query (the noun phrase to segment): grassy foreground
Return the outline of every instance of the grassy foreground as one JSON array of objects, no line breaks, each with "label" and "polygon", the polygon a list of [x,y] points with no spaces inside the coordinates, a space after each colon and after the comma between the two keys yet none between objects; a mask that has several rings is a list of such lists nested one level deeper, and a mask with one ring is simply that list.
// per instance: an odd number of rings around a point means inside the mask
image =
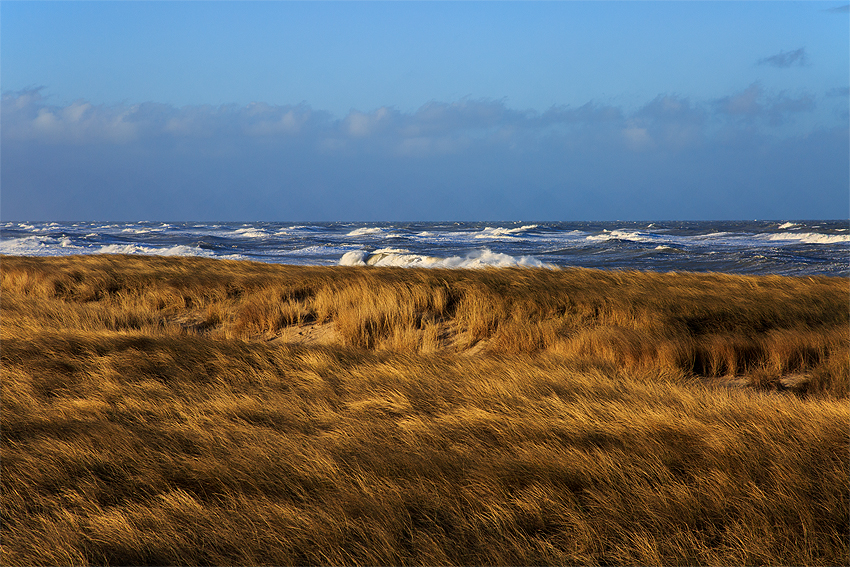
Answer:
[{"label": "grassy foreground", "polygon": [[280,564],[367,565],[438,564],[849,565],[850,287],[844,278],[797,278],[564,270],[418,270],[383,268],[310,268],[188,258],[94,257],[0,259],[2,334],[2,537],[0,561],[3,565]]}]

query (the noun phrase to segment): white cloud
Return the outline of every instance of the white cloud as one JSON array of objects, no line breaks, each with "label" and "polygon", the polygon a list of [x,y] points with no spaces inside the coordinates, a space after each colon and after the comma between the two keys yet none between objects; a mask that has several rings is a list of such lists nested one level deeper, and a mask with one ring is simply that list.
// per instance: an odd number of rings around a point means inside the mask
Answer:
[{"label": "white cloud", "polygon": [[86,102],[81,101],[77,101],[63,109],[62,113],[65,120],[69,122],[79,122],[85,113],[92,108],[92,105]]},{"label": "white cloud", "polygon": [[661,95],[630,114],[617,107],[590,102],[580,107],[555,106],[544,112],[510,110],[503,101],[465,99],[451,103],[433,101],[408,114],[386,106],[367,113],[353,110],[341,120],[304,104],[279,106],[266,104],[176,107],[152,103],[107,106],[78,101],[63,106],[49,104],[38,90],[3,95],[3,140],[31,140],[54,144],[119,143],[158,143],[167,139],[181,140],[196,139],[228,147],[235,143],[294,144],[326,153],[338,152],[390,156],[419,156],[458,154],[477,148],[504,148],[516,153],[535,152],[553,145],[566,149],[588,147],[609,148],[624,145],[633,150],[665,149],[678,151],[706,143],[721,129],[726,137],[744,129],[751,135],[755,126],[763,132],[793,123],[793,117],[814,111],[817,100],[810,94],[767,93],[757,82],[741,91],[714,101],[699,103],[677,95]]},{"label": "white cloud", "polygon": [[832,211],[846,199],[847,114],[831,116],[826,128],[810,119],[821,100],[803,92],[774,92],[755,84],[721,99],[703,102],[672,94],[660,95],[634,111],[592,102],[578,107],[556,106],[543,113],[510,109],[502,101],[463,100],[452,103],[432,102],[411,113],[385,107],[368,112],[353,111],[342,120],[304,104],[278,106],[266,104],[176,107],[153,103],[107,106],[81,101],[63,105],[50,104],[38,91],[4,94],[2,102],[3,207],[11,217],[213,218],[294,219],[410,218],[591,217],[632,215],[641,217],[711,215],[729,217],[743,194],[756,209],[766,202],[781,202],[796,211],[808,210],[809,198],[795,197],[797,188],[813,179],[833,196],[823,200]]},{"label": "white cloud", "polygon": [[131,111],[121,108],[96,107],[85,101],[76,101],[64,107],[47,106],[38,91],[27,91],[16,95],[4,95],[2,103],[4,138],[41,140],[50,143],[84,143],[89,141],[100,140],[123,143],[135,139],[137,133],[134,125],[126,120]]},{"label": "white cloud", "polygon": [[646,128],[635,127],[633,126],[623,129],[622,132],[623,136],[629,148],[635,151],[643,151],[651,149],[654,145],[653,141]]},{"label": "white cloud", "polygon": [[397,113],[386,107],[382,107],[371,113],[364,113],[357,111],[351,111],[347,117],[342,122],[344,129],[350,136],[360,138],[369,136],[375,133],[386,129],[393,123]]},{"label": "white cloud", "polygon": [[43,108],[38,110],[37,116],[33,122],[33,125],[36,130],[47,133],[49,135],[57,130],[60,121],[57,118],[52,112],[45,108]]}]

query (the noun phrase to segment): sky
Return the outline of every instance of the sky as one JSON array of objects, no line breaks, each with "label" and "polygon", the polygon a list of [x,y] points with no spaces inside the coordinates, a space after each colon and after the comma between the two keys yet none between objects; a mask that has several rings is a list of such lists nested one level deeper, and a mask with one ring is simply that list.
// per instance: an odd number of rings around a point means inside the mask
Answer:
[{"label": "sky", "polygon": [[847,2],[684,2],[24,2],[0,2],[0,218],[4,220],[320,221],[841,219],[850,217],[850,8]]}]

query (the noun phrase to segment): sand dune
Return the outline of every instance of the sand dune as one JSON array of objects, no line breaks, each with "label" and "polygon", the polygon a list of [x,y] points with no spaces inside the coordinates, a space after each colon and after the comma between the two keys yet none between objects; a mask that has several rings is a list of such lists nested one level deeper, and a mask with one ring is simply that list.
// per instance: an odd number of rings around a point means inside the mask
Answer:
[{"label": "sand dune", "polygon": [[848,390],[850,338],[847,279],[533,269],[431,270],[367,267],[310,268],[188,258],[92,257],[0,259],[2,356],[3,565],[288,564],[378,565],[685,564],[848,564]]}]

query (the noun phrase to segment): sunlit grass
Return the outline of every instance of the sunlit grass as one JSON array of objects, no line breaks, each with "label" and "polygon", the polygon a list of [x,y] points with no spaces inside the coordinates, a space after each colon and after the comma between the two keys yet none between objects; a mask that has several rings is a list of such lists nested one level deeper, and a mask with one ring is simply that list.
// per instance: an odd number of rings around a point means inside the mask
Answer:
[{"label": "sunlit grass", "polygon": [[2,464],[3,513],[2,564],[338,564],[342,565],[411,564],[782,564],[835,565],[848,564],[848,425],[848,280],[844,279],[506,269],[473,271],[295,267],[207,260],[103,256],[68,258],[2,258]]}]

